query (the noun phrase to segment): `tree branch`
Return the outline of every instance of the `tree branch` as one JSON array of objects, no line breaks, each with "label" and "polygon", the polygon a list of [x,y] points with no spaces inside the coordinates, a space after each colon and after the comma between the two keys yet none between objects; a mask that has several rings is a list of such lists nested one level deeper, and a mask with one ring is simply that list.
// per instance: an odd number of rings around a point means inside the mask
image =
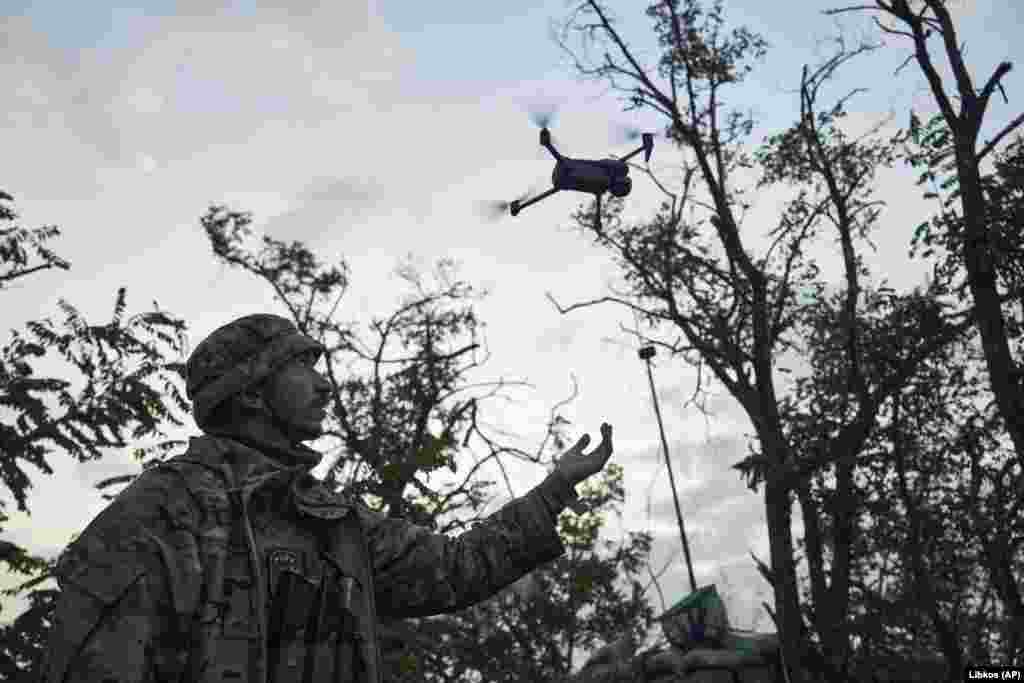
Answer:
[{"label": "tree branch", "polygon": [[1009,122],[1004,128],[985,145],[976,158],[979,163],[982,159],[994,149],[1002,139],[1018,127],[1024,122],[1024,112]]},{"label": "tree branch", "polygon": [[983,87],[979,95],[982,113],[986,107],[991,95],[1000,84],[1001,79],[1012,70],[1012,63],[1005,61],[1000,63],[994,71],[992,75]]},{"label": "tree branch", "polygon": [[12,281],[17,278],[22,277],[41,270],[54,268],[55,267],[62,267],[65,271],[69,268],[64,268],[58,264],[47,263],[22,270],[14,271],[8,273],[0,274],[0,282]]},{"label": "tree branch", "polygon": [[572,304],[567,307],[562,307],[548,291],[545,296],[556,308],[563,315],[576,310],[604,303],[611,302],[618,303],[646,316],[656,317],[668,320],[668,316],[644,309],[629,302],[615,297],[605,296],[595,299]]}]

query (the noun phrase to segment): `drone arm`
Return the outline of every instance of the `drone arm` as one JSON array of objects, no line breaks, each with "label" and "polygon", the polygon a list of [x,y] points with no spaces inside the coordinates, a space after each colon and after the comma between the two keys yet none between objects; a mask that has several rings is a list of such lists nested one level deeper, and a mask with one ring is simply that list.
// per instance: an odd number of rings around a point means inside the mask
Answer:
[{"label": "drone arm", "polygon": [[549,130],[545,128],[540,131],[540,145],[548,150],[551,155],[557,160],[561,160],[561,156],[554,147]]},{"label": "drone arm", "polygon": [[620,158],[620,161],[625,162],[632,158],[638,154],[644,151],[644,147],[640,147],[627,155]]},{"label": "drone arm", "polygon": [[542,200],[559,191],[559,188],[553,187],[552,188],[539,195],[523,202],[516,200],[511,203],[511,215],[515,216],[523,209]]},{"label": "drone arm", "polygon": [[644,152],[645,156],[645,162],[649,161],[653,148],[653,135],[649,133],[642,133],[643,142],[642,146],[620,159],[623,162],[627,161],[641,152]]}]

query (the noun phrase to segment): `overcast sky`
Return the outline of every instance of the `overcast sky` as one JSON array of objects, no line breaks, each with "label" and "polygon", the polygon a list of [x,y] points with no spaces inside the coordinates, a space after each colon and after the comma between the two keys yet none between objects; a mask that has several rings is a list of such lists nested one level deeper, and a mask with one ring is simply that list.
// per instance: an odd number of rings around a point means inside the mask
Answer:
[{"label": "overcast sky", "polygon": [[[550,172],[550,163],[537,157],[537,133],[525,114],[529,106],[560,105],[554,130],[567,154],[597,157],[630,149],[609,146],[609,122],[661,129],[657,118],[627,113],[604,84],[577,82],[565,56],[549,36],[549,22],[567,17],[566,0],[537,0],[516,3],[292,2],[286,11],[255,2],[149,2],[143,10],[112,7],[106,3],[24,2],[3,2],[0,111],[7,121],[0,132],[0,188],[11,193],[26,228],[56,223],[64,234],[50,246],[73,263],[70,272],[50,271],[21,280],[3,294],[8,327],[51,314],[58,318],[57,299],[66,298],[94,322],[108,321],[117,287],[127,286],[130,312],[148,309],[152,300],[188,321],[192,346],[219,325],[249,312],[284,312],[265,283],[217,264],[197,219],[212,201],[253,212],[257,230],[281,240],[303,240],[327,263],[344,257],[352,267],[352,286],[338,317],[359,320],[388,313],[405,290],[391,272],[407,253],[426,266],[446,255],[460,260],[462,278],[492,292],[478,307],[492,356],[479,378],[527,379],[536,386],[510,405],[495,404],[490,420],[536,444],[550,409],[579,380],[579,398],[568,410],[575,437],[607,420],[616,427],[616,461],[626,468],[626,517],[609,528],[610,537],[645,528],[656,534],[652,564],[659,569],[680,546],[647,381],[633,342],[618,330],[632,318],[617,308],[596,308],[562,317],[543,296],[549,290],[564,304],[602,295],[617,273],[608,255],[569,228],[579,198],[562,193],[499,223],[484,223],[473,213],[474,200],[514,196]],[[719,388],[711,424],[685,403],[696,373],[662,358],[654,371],[699,583],[718,583],[736,627],[766,629],[771,623],[758,605],[772,598],[747,554],[768,555],[762,497],[748,490],[730,466],[745,455],[750,422]],[[764,34],[773,46],[756,78],[730,98],[761,118],[758,139],[792,122],[801,66],[827,54],[821,42],[837,29],[820,11],[841,3],[727,0],[727,17]],[[103,464],[77,465],[58,452],[50,458],[57,474],[33,477],[30,517],[17,512],[10,494],[5,538],[53,556],[106,505],[93,485],[110,474],[138,471],[127,453],[112,452]],[[859,86],[871,89],[851,102],[851,124],[862,127],[892,114],[904,126],[911,105],[928,114],[931,102],[913,65],[894,76],[908,46],[894,44],[846,68],[832,98]],[[952,0],[976,80],[985,79],[1000,60],[1019,58],[1021,5],[1013,0]],[[885,175],[879,195],[888,201],[873,268],[900,290],[921,282],[921,270],[905,257],[910,234],[927,210],[904,170]],[[649,59],[655,48],[642,3],[612,2],[626,37]],[[1011,104],[993,98],[993,127],[1020,111],[1024,81],[1016,69],[1004,81]],[[753,245],[772,226],[777,198],[765,197],[743,228]],[[648,216],[661,197],[641,176],[626,207],[629,215]],[[672,604],[690,590],[678,559],[663,579],[666,600]],[[521,466],[514,469],[517,495],[539,482],[546,472]],[[2,620],[11,620],[28,602],[4,598]],[[653,161],[670,167],[673,151],[656,145]],[[837,263],[834,244],[826,240],[819,251],[826,264]],[[853,36],[863,20],[845,20]],[[0,576],[3,589],[21,579]],[[172,436],[195,435],[192,424]]]}]

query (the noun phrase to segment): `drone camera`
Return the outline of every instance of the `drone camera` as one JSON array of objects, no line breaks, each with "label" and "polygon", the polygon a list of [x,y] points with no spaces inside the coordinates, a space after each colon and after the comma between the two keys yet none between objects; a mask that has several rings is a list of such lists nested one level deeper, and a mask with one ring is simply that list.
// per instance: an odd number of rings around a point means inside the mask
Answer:
[{"label": "drone camera", "polygon": [[628,177],[618,179],[609,186],[609,191],[615,196],[621,198],[628,196],[630,194],[632,187],[632,180]]},{"label": "drone camera", "polygon": [[510,202],[510,212],[513,217],[518,215],[521,208],[519,200],[514,200]]},{"label": "drone camera", "polygon": [[644,347],[639,350],[638,354],[641,360],[648,360],[654,357],[655,353],[655,349],[653,345],[649,345]]}]

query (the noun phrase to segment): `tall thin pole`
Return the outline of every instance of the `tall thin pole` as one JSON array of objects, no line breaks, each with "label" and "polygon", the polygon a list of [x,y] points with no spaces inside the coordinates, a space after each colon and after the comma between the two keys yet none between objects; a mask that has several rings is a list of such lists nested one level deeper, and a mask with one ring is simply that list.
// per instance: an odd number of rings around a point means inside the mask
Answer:
[{"label": "tall thin pole", "polygon": [[669,476],[677,519],[691,586],[691,591],[696,593],[697,589],[690,551],[678,497],[665,434],[662,419],[654,385],[651,361],[655,351],[654,346],[647,346],[640,349],[638,356],[646,362],[647,370],[653,403],[658,423],[665,461]]}]

